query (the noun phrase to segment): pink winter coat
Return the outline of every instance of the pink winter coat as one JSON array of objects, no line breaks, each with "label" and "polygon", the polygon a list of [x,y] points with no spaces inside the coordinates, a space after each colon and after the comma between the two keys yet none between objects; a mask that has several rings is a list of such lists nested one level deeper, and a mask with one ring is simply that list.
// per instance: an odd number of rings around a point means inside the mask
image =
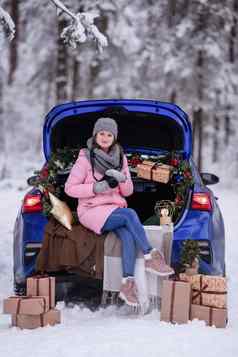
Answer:
[{"label": "pink winter coat", "polygon": [[[80,223],[91,230],[98,234],[101,234],[101,230],[108,217],[115,209],[127,207],[127,202],[123,196],[130,196],[133,192],[133,185],[129,170],[126,156],[124,154],[122,172],[126,175],[127,179],[124,183],[120,183],[116,188],[111,188],[104,192],[95,194],[93,191],[93,185],[96,181],[93,176],[91,164],[87,158],[84,149],[81,149],[78,156],[77,160],[72,168],[68,178],[65,184],[65,191],[68,195],[79,199],[77,211]],[[94,174],[97,179],[101,179],[102,175],[94,170]]]}]

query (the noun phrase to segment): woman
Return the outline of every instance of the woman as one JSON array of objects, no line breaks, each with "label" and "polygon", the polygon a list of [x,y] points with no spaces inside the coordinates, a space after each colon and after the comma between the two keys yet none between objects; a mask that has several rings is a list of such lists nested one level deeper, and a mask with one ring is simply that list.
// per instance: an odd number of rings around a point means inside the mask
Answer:
[{"label": "woman", "polygon": [[96,121],[94,126],[92,138],[88,139],[87,144],[87,148],[80,150],[78,158],[72,169],[65,185],[65,191],[68,195],[79,199],[78,207],[77,211],[80,223],[89,229],[99,234],[111,231],[114,231],[122,243],[122,262],[123,274],[122,283],[119,296],[130,306],[138,306],[138,301],[136,288],[134,280],[134,273],[135,261],[138,249],[143,252],[145,260],[145,267],[146,271],[162,276],[170,275],[174,273],[173,269],[166,264],[162,255],[149,244],[142,225],[136,213],[133,209],[127,208],[127,203],[124,197],[129,196],[133,193],[133,185],[130,174],[126,157],[121,147],[117,142],[118,129],[117,124],[112,118],[101,118]]}]

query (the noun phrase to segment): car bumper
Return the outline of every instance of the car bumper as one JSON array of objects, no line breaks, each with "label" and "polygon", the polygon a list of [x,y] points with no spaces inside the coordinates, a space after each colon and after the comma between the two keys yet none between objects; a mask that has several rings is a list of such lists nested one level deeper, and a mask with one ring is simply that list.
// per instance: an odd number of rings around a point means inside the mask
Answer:
[{"label": "car bumper", "polygon": [[[221,229],[216,231],[216,235],[214,235],[213,218],[209,212],[193,211],[188,211],[185,218],[179,225],[175,226],[172,253],[172,265],[175,266],[179,263],[183,241],[189,239],[197,240],[200,247],[200,262],[199,271],[204,274],[219,275],[223,275],[225,270],[224,251],[225,253],[224,231]],[[16,283],[21,284],[25,282],[26,278],[34,273],[36,257],[41,247],[43,239],[45,225],[48,221],[45,216],[39,213],[31,214],[23,214],[19,212],[16,222],[14,232],[14,279]],[[64,280],[68,280],[66,275]]]}]

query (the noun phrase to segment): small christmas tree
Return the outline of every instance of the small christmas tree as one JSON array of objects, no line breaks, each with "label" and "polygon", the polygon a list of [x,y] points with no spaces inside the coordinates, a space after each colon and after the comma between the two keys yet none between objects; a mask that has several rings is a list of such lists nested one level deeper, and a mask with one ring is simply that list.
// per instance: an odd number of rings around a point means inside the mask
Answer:
[{"label": "small christmas tree", "polygon": [[182,268],[186,270],[184,271],[191,274],[197,273],[198,268],[199,256],[200,251],[198,243],[196,240],[188,239],[183,242],[183,246],[181,252],[181,258],[180,260]]}]

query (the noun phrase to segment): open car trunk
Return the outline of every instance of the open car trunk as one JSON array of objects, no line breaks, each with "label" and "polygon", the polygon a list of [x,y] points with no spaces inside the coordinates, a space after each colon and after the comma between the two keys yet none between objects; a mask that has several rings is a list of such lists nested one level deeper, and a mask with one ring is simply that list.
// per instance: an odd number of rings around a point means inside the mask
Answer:
[{"label": "open car trunk", "polygon": [[[154,214],[154,208],[157,201],[166,200],[175,201],[175,194],[172,187],[170,183],[166,184],[154,182],[150,182],[146,180],[134,178],[132,178],[134,185],[134,193],[130,196],[126,198],[129,207],[135,210],[139,216],[142,223],[151,218]],[[67,196],[64,192],[64,186],[63,182],[66,181],[67,175],[65,175],[63,180],[61,176],[61,199],[67,203],[71,209],[71,210],[76,212],[77,206],[77,199]]]},{"label": "open car trunk", "polygon": [[[105,110],[76,114],[64,117],[54,123],[49,130],[50,134],[50,138],[45,146],[45,153],[47,157],[49,151],[54,152],[59,149],[63,149],[67,148],[72,149],[86,147],[87,140],[92,134],[93,127],[95,122],[99,117],[106,116],[112,117],[117,121],[119,129],[119,135],[118,140],[124,149],[125,153],[135,153],[151,155],[161,155],[173,152],[179,153],[183,159],[188,159],[189,153],[185,148],[185,142],[191,142],[185,135],[184,127],[179,124],[179,122],[164,114],[139,111],[131,111],[120,106],[115,108],[110,107]],[[170,182],[166,184],[140,179],[132,172],[132,177],[134,184],[134,191],[133,195],[127,198],[128,206],[135,209],[143,223],[154,215],[154,207],[156,202],[160,200],[166,200],[175,201],[175,192]],[[77,205],[77,200],[67,197],[64,193],[64,183],[69,175],[65,174],[60,178],[61,184],[61,198],[66,201],[75,212]]]},{"label": "open car trunk", "polygon": [[[137,112],[131,112],[120,110],[111,116],[117,121],[119,129],[118,140],[125,150],[151,152],[163,152],[178,151],[183,152],[184,146],[184,133],[182,128],[176,121],[160,115],[156,114]],[[87,140],[92,134],[94,124],[97,119],[103,116],[109,116],[107,113],[101,112],[103,113],[89,113],[78,116],[67,117],[58,121],[51,131],[50,143],[51,151],[55,151],[67,147],[72,148],[85,147]]]}]

